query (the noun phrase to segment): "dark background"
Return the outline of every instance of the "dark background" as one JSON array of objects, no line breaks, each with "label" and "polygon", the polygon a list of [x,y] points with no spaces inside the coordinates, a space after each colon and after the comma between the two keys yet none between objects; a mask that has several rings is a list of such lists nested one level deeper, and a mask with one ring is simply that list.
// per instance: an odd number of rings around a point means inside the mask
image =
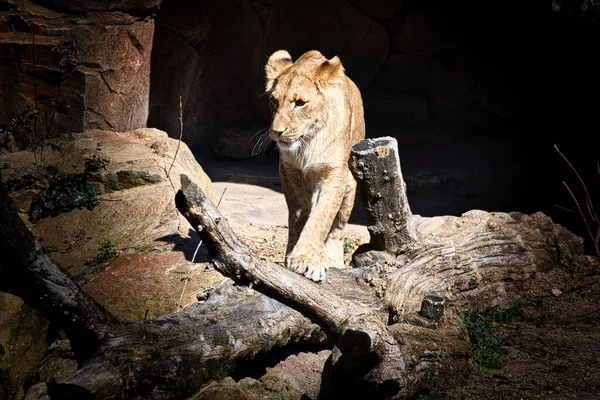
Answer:
[{"label": "dark background", "polygon": [[[571,229],[583,233],[579,217],[557,207],[576,208],[562,183],[565,179],[583,202],[579,182],[552,145],[557,144],[586,180],[594,194],[600,183],[596,168],[598,149],[594,141],[598,135],[599,43],[597,10],[579,2],[537,2],[417,1],[230,1],[198,6],[196,2],[164,1],[157,15],[155,41],[152,64],[150,124],[177,134],[177,98],[183,92],[188,123],[196,126],[186,138],[202,159],[211,160],[214,146],[232,131],[247,139],[269,123],[269,111],[262,90],[264,62],[273,51],[284,47],[295,59],[309,49],[319,49],[328,57],[338,55],[363,94],[368,137],[388,135],[398,138],[403,169],[413,212],[425,215],[458,214],[475,207],[493,211],[545,212]],[[201,65],[192,79],[182,79],[182,72],[189,73],[189,65]],[[268,169],[276,163],[276,154],[271,164],[238,162],[251,170],[254,164]]]},{"label": "dark background", "polygon": [[[562,182],[566,180],[583,203],[579,181],[553,147],[556,143],[589,185],[592,196],[599,198],[598,149],[597,145],[600,74],[598,6],[594,0],[516,1],[492,2],[471,1],[313,0],[110,0],[0,0],[0,119],[12,118],[33,95],[31,75],[38,77],[38,91],[54,92],[59,84],[61,95],[53,134],[94,129],[126,131],[147,125],[164,130],[172,137],[179,137],[179,96],[183,98],[184,141],[193,149],[213,180],[245,181],[248,174],[265,177],[252,182],[269,186],[277,174],[277,152],[265,151],[259,158],[251,156],[257,132],[269,125],[270,112],[263,91],[263,66],[273,50],[287,49],[294,59],[309,49],[319,49],[326,57],[338,56],[363,95],[368,137],[389,135],[397,139],[412,212],[426,215],[459,214],[473,208],[495,211],[544,212],[573,231],[583,233],[580,217],[557,207],[575,208]],[[79,62],[65,80],[65,69],[55,67],[64,54],[57,54],[56,42],[74,38],[81,50],[64,50]],[[31,34],[37,34],[35,45],[31,44]]]}]

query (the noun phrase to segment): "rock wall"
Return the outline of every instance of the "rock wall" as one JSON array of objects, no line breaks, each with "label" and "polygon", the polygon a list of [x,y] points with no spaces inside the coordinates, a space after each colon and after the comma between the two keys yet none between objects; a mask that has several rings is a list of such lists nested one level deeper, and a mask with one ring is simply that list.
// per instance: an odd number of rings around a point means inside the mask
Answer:
[{"label": "rock wall", "polygon": [[27,104],[41,110],[37,123],[38,133],[53,135],[97,129],[124,131],[145,127],[148,115],[148,101],[150,86],[150,60],[155,22],[149,16],[161,1],[108,1],[92,0],[68,1],[58,0],[48,1],[6,0],[0,9],[0,122],[5,123],[21,113]]},{"label": "rock wall", "polygon": [[179,111],[179,96],[183,98],[184,140],[195,150],[202,150],[207,138],[214,138],[220,128],[238,123],[250,123],[264,110],[260,109],[262,91],[261,74],[263,33],[259,20],[247,0],[200,1],[170,1],[163,4],[157,16],[151,78],[150,111],[148,126],[167,131],[172,138],[180,135]]},{"label": "rock wall", "polygon": [[467,17],[468,5],[444,6],[422,2],[383,0],[366,1],[358,0],[304,1],[300,3],[290,0],[211,0],[202,2],[165,0],[157,14],[152,69],[149,125],[167,131],[173,138],[179,135],[179,96],[183,96],[184,140],[197,151],[211,151],[218,138],[232,129],[245,130],[249,136],[268,125],[270,113],[263,91],[263,65],[273,51],[284,48],[295,58],[310,49],[318,49],[328,57],[340,56],[349,76],[359,85],[363,94],[368,125],[398,126],[408,123],[440,123],[466,131],[487,129],[513,117],[515,112],[511,98],[511,71],[502,64],[494,68],[500,56],[481,48],[483,39],[475,37],[497,35],[491,29],[482,29],[478,22]]}]

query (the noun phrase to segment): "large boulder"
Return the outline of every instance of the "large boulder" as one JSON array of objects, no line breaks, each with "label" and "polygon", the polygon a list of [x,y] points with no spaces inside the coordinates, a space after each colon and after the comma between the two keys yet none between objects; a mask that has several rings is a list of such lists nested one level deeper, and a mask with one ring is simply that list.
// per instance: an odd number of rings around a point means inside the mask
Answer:
[{"label": "large boulder", "polygon": [[[86,273],[88,267],[85,262],[96,257],[103,242],[109,241],[118,249],[142,250],[171,247],[188,234],[189,225],[175,209],[174,198],[180,184],[180,174],[184,173],[191,177],[211,198],[215,199],[210,180],[196,160],[186,144],[170,138],[164,132],[149,128],[143,128],[131,132],[119,133],[98,130],[78,134],[61,144],[63,152],[46,152],[45,165],[58,164],[63,172],[81,172],[87,159],[94,157],[108,161],[107,170],[101,169],[90,177],[99,192],[99,203],[92,211],[85,209],[76,209],[51,218],[42,219],[36,224],[31,224],[31,229],[45,247],[53,250],[52,257],[61,267],[76,276]],[[0,155],[0,162],[9,167],[3,171],[3,179],[8,180],[17,178],[27,172],[34,161],[32,152],[25,151]],[[21,212],[28,211],[33,189],[26,189],[11,194]]]},{"label": "large boulder", "polygon": [[23,384],[30,376],[30,372],[43,358],[47,347],[46,336],[48,329],[48,322],[40,316],[38,312],[26,306],[20,298],[9,294],[0,292],[0,399],[17,399],[23,396]]},{"label": "large boulder", "polygon": [[[38,133],[52,135],[96,129],[126,131],[147,126],[150,77],[150,58],[154,28],[153,20],[146,17],[159,2],[127,1],[115,2],[89,1],[67,2],[58,0],[44,3],[48,8],[27,0],[15,1],[12,5],[0,9],[0,96],[2,102],[0,109],[0,122],[6,122],[21,114],[26,105],[37,106],[41,113],[37,125]],[[132,14],[127,13],[127,6],[131,8]]]},{"label": "large boulder", "polygon": [[[192,263],[192,258],[198,239],[187,222],[175,209],[174,198],[180,184],[180,174],[187,174],[215,201],[210,180],[185,144],[169,138],[166,133],[155,129],[143,128],[131,132],[119,133],[98,130],[74,135],[66,135],[54,143],[63,147],[63,152],[45,150],[45,165],[60,165],[61,172],[76,173],[83,171],[86,160],[107,160],[106,168],[89,174],[88,180],[100,194],[98,205],[91,210],[75,209],[33,224],[27,221],[27,211],[38,189],[25,188],[10,192],[14,205],[55,262],[75,277],[95,299],[116,314],[135,319],[153,318],[176,311],[195,301],[197,290],[223,279],[217,272],[204,272],[206,255],[202,250]],[[0,398],[21,398],[24,382],[35,383],[35,377],[53,376],[70,371],[76,363],[65,350],[56,349],[44,358],[49,344],[56,339],[56,332],[48,329],[48,323],[38,313],[24,305],[22,299],[0,292]],[[34,154],[28,151],[0,154],[2,177],[5,182],[36,172]],[[119,254],[114,259],[104,260],[98,257],[101,245],[108,240]],[[186,291],[184,283],[190,281]]]}]

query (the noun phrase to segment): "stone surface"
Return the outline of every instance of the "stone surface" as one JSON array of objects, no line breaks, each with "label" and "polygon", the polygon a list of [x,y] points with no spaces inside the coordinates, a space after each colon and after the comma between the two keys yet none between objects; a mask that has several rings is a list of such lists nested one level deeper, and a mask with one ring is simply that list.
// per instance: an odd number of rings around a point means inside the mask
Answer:
[{"label": "stone surface", "polygon": [[99,274],[86,284],[85,290],[111,312],[130,319],[141,320],[150,320],[166,314],[173,313],[191,304],[196,302],[196,293],[210,287],[225,279],[222,275],[215,271],[205,271],[207,264],[207,254],[204,248],[199,251],[194,263],[190,262],[199,239],[196,236],[188,241],[194,244],[183,251],[175,251],[146,254],[121,254],[109,263],[105,270]]},{"label": "stone surface", "polygon": [[443,29],[440,19],[436,17],[434,13],[428,13],[417,11],[399,17],[394,21],[392,39],[392,45],[393,49],[406,54],[416,55],[424,57],[433,57],[444,51],[449,44],[447,33]]},{"label": "stone surface", "polygon": [[[118,133],[104,131],[92,131],[75,135],[64,141],[64,154],[48,151],[46,163],[60,163],[64,172],[79,172],[83,170],[84,157],[94,154],[109,160],[108,169],[97,173],[94,180],[104,192],[99,198],[99,204],[92,210],[74,210],[52,218],[44,219],[30,228],[47,249],[52,249],[51,257],[63,268],[84,282],[94,276],[85,289],[113,313],[136,319],[152,318],[175,311],[180,301],[183,308],[194,301],[197,290],[222,278],[217,272],[203,272],[205,264],[190,262],[198,240],[189,239],[191,233],[189,225],[175,210],[174,199],[179,183],[179,175],[184,172],[193,179],[214,199],[210,181],[186,145],[181,144],[168,179],[166,175],[171,165],[178,143],[163,132],[153,129],[139,129],[132,132]],[[31,372],[44,358],[48,344],[46,338],[48,323],[37,313],[24,306],[22,300],[0,292],[0,398],[21,398],[24,381],[30,376]],[[31,172],[32,152],[0,153],[0,163],[8,167],[2,170],[3,180],[13,179]],[[73,369],[73,361],[50,355],[41,365],[40,375],[44,377],[56,377]],[[110,240],[122,254],[108,262],[99,263],[94,259],[103,240]],[[19,212],[26,213],[36,190],[25,190],[11,194]],[[206,254],[200,250],[196,262],[206,260]],[[182,278],[191,278],[184,293]],[[157,254],[141,254],[153,251],[164,251]]]},{"label": "stone surface", "polygon": [[277,1],[272,6],[265,30],[264,61],[275,51],[281,49],[287,49],[294,60],[300,57],[305,51],[316,49],[320,51],[328,58],[339,56],[349,77],[359,85],[369,82],[388,55],[388,36],[383,26],[372,20],[354,6],[343,0],[334,0],[323,2],[316,0],[310,0],[302,2],[286,1]]},{"label": "stone surface", "polygon": [[[142,1],[121,2],[81,1],[66,9],[64,1],[51,2],[52,10],[27,0],[15,0],[13,6],[0,12],[0,102],[0,121],[5,122],[20,115],[26,105],[37,105],[41,112],[37,125],[38,133],[54,135],[96,129],[123,131],[144,127],[148,116],[148,101],[150,78],[150,60],[154,27],[154,20],[144,17]],[[84,7],[101,10],[120,10],[109,12],[80,12],[74,15],[69,13]],[[136,11],[136,16],[122,11],[128,7]],[[159,2],[146,2],[151,8]]]},{"label": "stone surface", "polygon": [[393,18],[396,11],[400,10],[404,2],[396,0],[349,0],[349,2],[371,18],[378,20],[388,20]]},{"label": "stone surface", "polygon": [[450,63],[438,64],[432,68],[429,82],[430,86],[430,99],[433,114],[438,121],[451,124],[455,126],[463,126],[465,121],[466,101],[466,86],[463,77],[461,61],[458,57],[454,57]]},{"label": "stone surface", "polygon": [[[174,200],[175,194],[179,187],[179,176],[183,173],[189,175],[215,201],[210,180],[185,143],[181,144],[168,178],[167,174],[178,146],[178,141],[167,137],[166,133],[153,129],[145,128],[125,133],[117,133],[105,131],[92,131],[75,135],[72,140],[64,143],[64,153],[52,152],[47,155],[46,164],[58,163],[64,172],[82,172],[86,156],[94,154],[109,161],[107,169],[99,171],[93,178],[104,193],[99,198],[99,203],[92,211],[76,209],[52,218],[43,219],[31,227],[35,235],[41,239],[44,246],[54,249],[52,257],[60,266],[76,276],[83,274],[90,268],[85,262],[95,258],[103,241],[110,240],[118,250],[134,249],[139,252],[141,248],[156,249],[172,246],[188,236],[189,224],[175,211]],[[31,152],[5,153],[0,158],[10,168],[3,170],[3,179],[13,179],[28,172],[33,158]],[[20,210],[28,209],[28,204],[19,204]]]},{"label": "stone surface", "polygon": [[51,0],[41,1],[37,1],[46,4],[49,8],[60,9],[66,11],[102,11],[123,10],[141,12],[149,12],[157,8],[163,0]]},{"label": "stone surface", "polygon": [[388,93],[399,93],[416,99],[425,100],[429,93],[429,86],[430,72],[433,66],[433,62],[429,59],[403,54],[397,54],[389,57],[378,72],[375,82],[375,86],[381,90]]},{"label": "stone surface", "polygon": [[180,95],[183,100],[183,140],[195,151],[211,152],[221,128],[268,116],[267,99],[258,97],[264,92],[261,77],[263,62],[261,58],[262,29],[260,22],[249,3],[243,0],[231,0],[198,2],[197,1],[166,2],[161,8],[156,20],[156,30],[152,66],[149,125],[166,131],[172,138],[180,135]]},{"label": "stone surface", "polygon": [[46,340],[46,335],[48,331],[48,323],[35,311],[26,306],[21,299],[6,293],[0,293],[0,399],[14,399],[23,397],[23,383],[28,378],[30,371],[43,359],[47,345]]}]

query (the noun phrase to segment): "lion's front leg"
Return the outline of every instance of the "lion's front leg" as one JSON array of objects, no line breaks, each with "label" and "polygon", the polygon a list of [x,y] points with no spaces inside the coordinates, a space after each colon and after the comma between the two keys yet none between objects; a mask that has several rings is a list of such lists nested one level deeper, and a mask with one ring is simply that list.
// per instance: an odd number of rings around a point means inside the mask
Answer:
[{"label": "lion's front leg", "polygon": [[325,250],[325,242],[330,232],[334,220],[339,210],[344,197],[346,187],[344,178],[345,174],[332,169],[329,173],[315,182],[311,202],[311,211],[294,247],[286,256],[286,266],[290,269],[302,274],[315,281],[321,281],[325,279],[325,271],[335,263],[329,258]]},{"label": "lion's front leg", "polygon": [[344,268],[344,244],[343,246],[344,229],[348,221],[354,205],[356,190],[356,183],[349,170],[344,196],[339,210],[334,220],[329,233],[325,242],[325,251],[329,258],[333,261],[333,265],[338,268]]}]

